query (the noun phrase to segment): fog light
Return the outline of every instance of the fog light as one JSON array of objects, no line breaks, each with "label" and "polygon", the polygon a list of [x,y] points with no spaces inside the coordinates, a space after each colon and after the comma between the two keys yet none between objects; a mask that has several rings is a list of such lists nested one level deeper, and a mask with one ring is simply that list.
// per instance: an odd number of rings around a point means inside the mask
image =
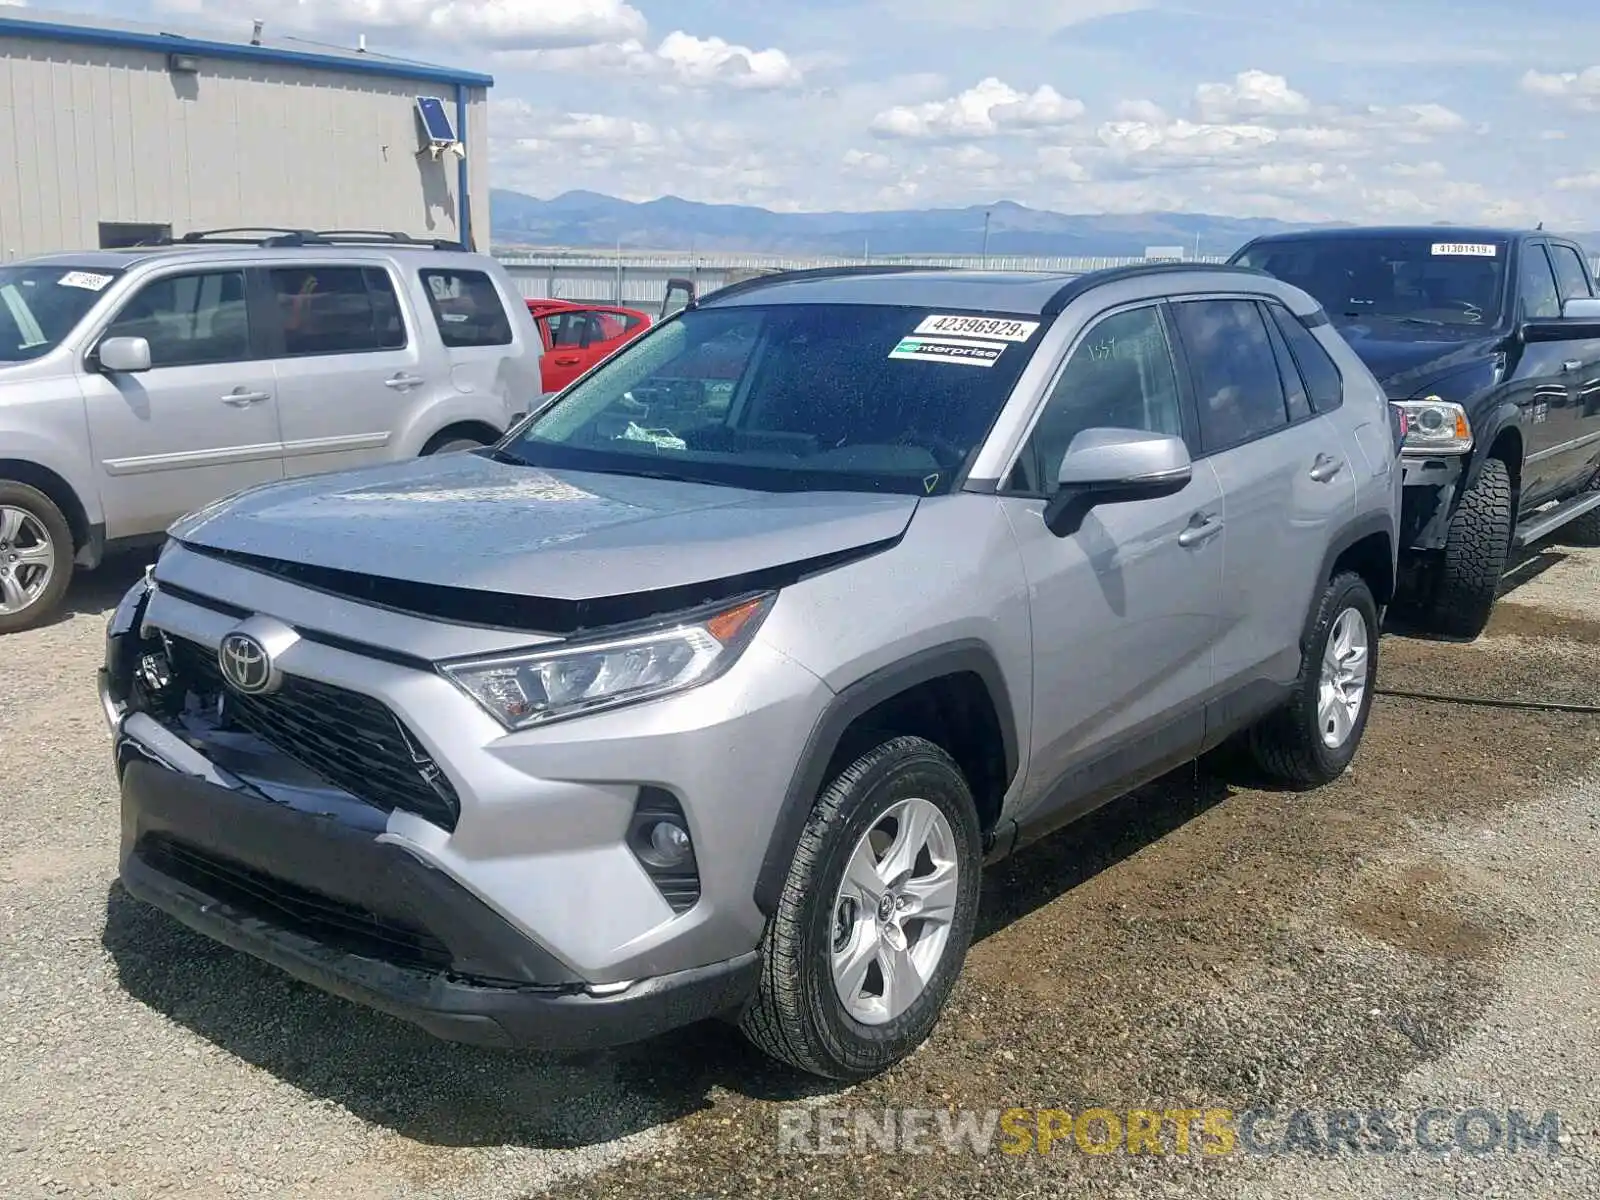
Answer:
[{"label": "fog light", "polygon": [[682,866],[691,859],[691,844],[688,832],[681,826],[672,820],[659,820],[648,830],[647,848],[642,848],[641,856],[650,866],[666,870]]}]

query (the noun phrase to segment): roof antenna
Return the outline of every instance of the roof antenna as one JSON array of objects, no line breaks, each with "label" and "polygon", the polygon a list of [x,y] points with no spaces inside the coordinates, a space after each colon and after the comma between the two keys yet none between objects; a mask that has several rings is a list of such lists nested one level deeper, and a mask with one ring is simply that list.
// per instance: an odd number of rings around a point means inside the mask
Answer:
[{"label": "roof antenna", "polygon": [[366,35],[363,33],[358,36],[358,52],[365,53],[367,49],[366,40]]},{"label": "roof antenna", "polygon": [[260,18],[253,21],[253,28],[250,44],[259,46],[261,43],[262,32],[264,23]]},{"label": "roof antenna", "polygon": [[1541,220],[1536,227],[1536,231],[1543,231],[1544,222]]}]

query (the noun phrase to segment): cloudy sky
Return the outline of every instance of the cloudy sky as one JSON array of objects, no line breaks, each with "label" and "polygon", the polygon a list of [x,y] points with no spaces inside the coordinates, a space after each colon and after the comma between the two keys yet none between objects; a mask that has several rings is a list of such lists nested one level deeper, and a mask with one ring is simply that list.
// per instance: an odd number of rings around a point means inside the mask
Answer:
[{"label": "cloudy sky", "polygon": [[908,0],[279,0],[99,0],[130,17],[175,8],[196,17],[267,18],[270,26],[349,43],[363,30],[371,48],[471,66],[496,76],[491,122],[493,183],[545,197],[582,187],[638,200],[671,193],[700,201],[817,210],[957,205],[1006,199],[1072,212],[1171,209],[1303,219],[1493,219],[1600,227],[1600,6],[1583,0]]}]

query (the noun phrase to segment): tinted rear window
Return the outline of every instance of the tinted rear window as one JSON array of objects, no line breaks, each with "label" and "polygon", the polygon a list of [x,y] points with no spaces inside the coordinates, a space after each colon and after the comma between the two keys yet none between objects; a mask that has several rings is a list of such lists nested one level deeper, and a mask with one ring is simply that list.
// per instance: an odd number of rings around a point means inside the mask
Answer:
[{"label": "tinted rear window", "polygon": [[511,322],[492,280],[486,273],[468,270],[426,269],[419,273],[444,345],[454,348],[510,345],[513,339]]}]

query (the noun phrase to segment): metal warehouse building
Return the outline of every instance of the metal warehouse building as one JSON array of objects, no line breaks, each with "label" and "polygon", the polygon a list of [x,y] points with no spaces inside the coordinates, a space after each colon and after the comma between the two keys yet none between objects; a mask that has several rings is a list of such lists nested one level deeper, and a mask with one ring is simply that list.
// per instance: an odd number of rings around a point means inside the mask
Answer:
[{"label": "metal warehouse building", "polygon": [[491,77],[295,39],[271,38],[248,24],[236,40],[0,6],[0,259],[54,250],[127,245],[151,236],[230,226],[397,230],[417,236],[488,245],[487,105]]}]

